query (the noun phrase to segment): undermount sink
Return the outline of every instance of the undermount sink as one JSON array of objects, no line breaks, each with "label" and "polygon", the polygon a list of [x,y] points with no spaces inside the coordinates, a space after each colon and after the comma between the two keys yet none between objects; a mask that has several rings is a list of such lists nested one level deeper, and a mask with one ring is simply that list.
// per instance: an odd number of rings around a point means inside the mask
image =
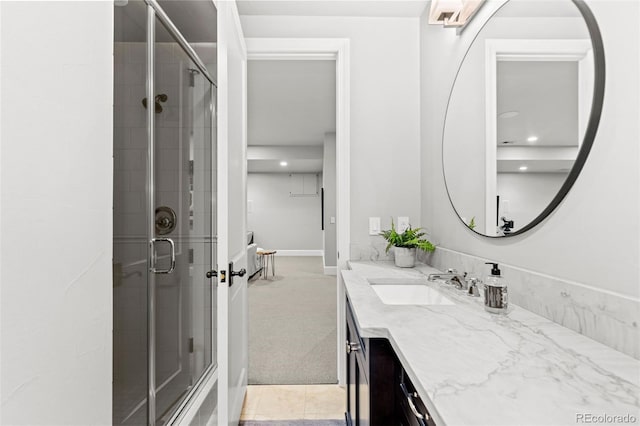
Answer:
[{"label": "undermount sink", "polygon": [[437,291],[423,284],[372,284],[371,286],[384,304],[397,305],[455,305],[452,301]]}]

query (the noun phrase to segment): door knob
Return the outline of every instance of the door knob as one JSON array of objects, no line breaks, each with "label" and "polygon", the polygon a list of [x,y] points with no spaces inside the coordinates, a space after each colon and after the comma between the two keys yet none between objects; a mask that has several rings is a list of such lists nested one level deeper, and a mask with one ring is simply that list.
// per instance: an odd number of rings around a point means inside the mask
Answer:
[{"label": "door knob", "polygon": [[215,270],[211,270],[206,273],[206,277],[209,278],[217,277],[218,275],[217,271]]},{"label": "door knob", "polygon": [[347,339],[346,344],[346,353],[349,354],[353,352],[357,352],[360,351],[361,347],[359,343],[355,342],[349,342]]},{"label": "door knob", "polygon": [[246,274],[246,269],[243,268],[238,271],[233,271],[231,268],[232,268],[232,264],[230,264],[230,273],[229,282],[229,286],[233,285],[234,279],[233,281],[233,277],[237,276],[242,277]]},{"label": "door knob", "polygon": [[238,271],[234,271],[233,268],[233,262],[229,262],[229,286],[233,286],[233,277],[237,276],[242,277],[246,274],[246,270],[247,269],[243,268]]},{"label": "door knob", "polygon": [[232,271],[231,274],[233,276],[238,276],[242,277],[246,274],[246,270],[247,269],[243,268],[239,271]]}]

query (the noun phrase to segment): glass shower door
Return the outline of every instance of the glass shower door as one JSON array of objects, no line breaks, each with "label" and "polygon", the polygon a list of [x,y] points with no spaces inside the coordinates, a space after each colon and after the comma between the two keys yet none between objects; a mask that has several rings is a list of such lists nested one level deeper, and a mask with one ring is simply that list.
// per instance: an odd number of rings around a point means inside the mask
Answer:
[{"label": "glass shower door", "polygon": [[155,267],[169,273],[155,273],[155,347],[156,425],[166,422],[180,405],[185,396],[212,363],[213,297],[210,280],[206,279],[206,272],[212,269],[212,261],[215,257],[212,224],[213,191],[212,160],[213,87],[179,44],[175,42],[159,20],[156,25],[155,60],[155,103],[155,177],[153,187],[155,203]]},{"label": "glass shower door", "polygon": [[113,219],[113,403],[112,420],[115,425],[147,425],[148,363],[149,358],[147,341],[148,321],[148,281],[150,277],[148,257],[149,238],[146,226],[151,215],[147,204],[148,146],[146,112],[141,102],[145,96],[146,70],[146,28],[147,10],[144,1],[130,1],[126,6],[114,7],[114,146]]},{"label": "glass shower door", "polygon": [[204,66],[194,63],[194,53],[186,54],[184,40],[178,41],[156,16],[159,11],[142,1],[130,0],[125,6],[115,6],[114,71],[114,192],[113,283],[113,423],[120,425],[163,425],[183,407],[189,395],[215,363],[215,293],[205,273],[214,268],[216,256],[215,219],[215,89]]}]

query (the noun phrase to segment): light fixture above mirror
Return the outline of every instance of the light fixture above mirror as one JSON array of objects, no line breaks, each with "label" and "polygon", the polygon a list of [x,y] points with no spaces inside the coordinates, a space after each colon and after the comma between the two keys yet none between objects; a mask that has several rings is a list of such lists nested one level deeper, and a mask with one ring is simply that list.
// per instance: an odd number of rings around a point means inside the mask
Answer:
[{"label": "light fixture above mirror", "polygon": [[475,14],[486,0],[432,0],[430,10],[428,23],[434,25],[442,25],[446,28],[456,28],[460,30],[469,23]]}]

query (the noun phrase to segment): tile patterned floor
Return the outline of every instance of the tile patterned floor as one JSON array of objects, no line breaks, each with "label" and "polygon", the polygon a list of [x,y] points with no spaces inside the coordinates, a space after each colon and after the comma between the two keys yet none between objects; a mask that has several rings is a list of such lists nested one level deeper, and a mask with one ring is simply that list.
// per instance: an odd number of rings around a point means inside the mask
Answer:
[{"label": "tile patterned floor", "polygon": [[346,394],[345,390],[337,385],[250,385],[247,389],[241,416],[241,420],[283,420],[306,419],[344,419]]}]

